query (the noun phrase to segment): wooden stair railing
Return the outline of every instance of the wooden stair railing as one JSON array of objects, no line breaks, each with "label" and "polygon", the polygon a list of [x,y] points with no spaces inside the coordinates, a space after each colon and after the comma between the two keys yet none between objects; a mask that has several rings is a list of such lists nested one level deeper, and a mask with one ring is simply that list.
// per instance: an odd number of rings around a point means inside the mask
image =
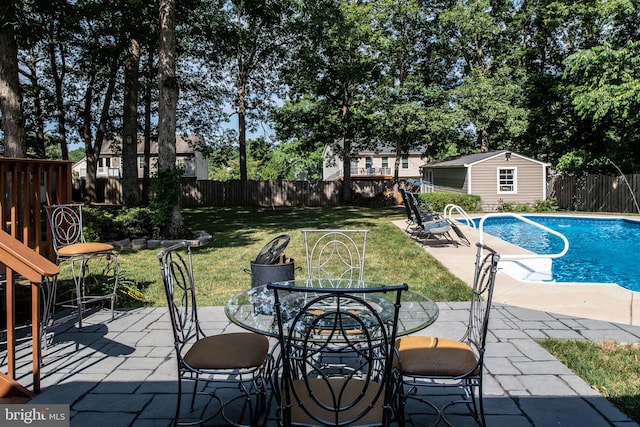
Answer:
[{"label": "wooden stair railing", "polygon": [[[54,278],[60,271],[58,266],[9,234],[0,230],[0,263],[6,267],[6,298],[7,344],[7,373],[0,372],[0,400],[7,402],[28,400],[40,391],[41,333],[40,286],[46,286],[45,281],[49,278]],[[31,391],[19,383],[16,379],[16,363],[15,359],[16,351],[15,317],[14,273],[23,277],[31,283],[32,307],[31,305],[33,390]]]}]

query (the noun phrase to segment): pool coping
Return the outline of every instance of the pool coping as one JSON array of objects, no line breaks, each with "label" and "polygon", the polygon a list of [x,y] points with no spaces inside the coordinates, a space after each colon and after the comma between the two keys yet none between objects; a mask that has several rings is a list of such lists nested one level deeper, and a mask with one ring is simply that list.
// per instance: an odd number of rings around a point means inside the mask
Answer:
[{"label": "pool coping", "polygon": [[[500,269],[496,280],[493,298],[494,302],[570,316],[581,317],[630,325],[640,326],[640,304],[634,304],[634,300],[638,297],[638,293],[623,288],[615,284],[558,283],[552,282],[518,280],[506,271],[503,264]],[[473,264],[475,260],[476,244],[479,240],[478,230],[462,226],[461,228],[471,243],[470,247],[462,246],[435,244],[436,240],[432,239],[424,244],[418,243],[428,253],[440,262],[452,273],[469,285],[473,284]],[[484,243],[500,253],[514,254],[528,252],[523,249],[483,232],[482,238]],[[397,226],[404,230],[406,226],[406,220],[392,221]],[[614,215],[579,215],[595,217],[614,217]],[[627,218],[618,214],[615,218]]]}]

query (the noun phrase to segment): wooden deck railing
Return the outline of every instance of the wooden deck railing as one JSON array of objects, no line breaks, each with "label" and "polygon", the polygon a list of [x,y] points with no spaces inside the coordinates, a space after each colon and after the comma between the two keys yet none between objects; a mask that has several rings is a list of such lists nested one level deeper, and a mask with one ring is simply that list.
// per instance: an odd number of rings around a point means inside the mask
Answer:
[{"label": "wooden deck railing", "polygon": [[30,308],[19,307],[31,311],[32,334],[33,382],[33,392],[39,392],[40,335],[39,330],[40,311],[41,307],[38,288],[44,279],[58,274],[57,266],[49,261],[53,257],[46,217],[42,210],[43,204],[69,203],[72,199],[71,172],[72,163],[68,161],[4,158],[0,158],[0,222],[1,226],[0,241],[0,263],[4,271],[4,288],[6,305],[3,311],[6,319],[7,339],[6,372],[0,374],[0,398],[4,401],[11,401],[12,394],[17,393],[19,398],[29,397],[26,389],[16,382],[15,361],[16,347],[15,324],[16,312],[14,286],[14,277],[19,276],[23,277],[32,284],[32,302]]}]

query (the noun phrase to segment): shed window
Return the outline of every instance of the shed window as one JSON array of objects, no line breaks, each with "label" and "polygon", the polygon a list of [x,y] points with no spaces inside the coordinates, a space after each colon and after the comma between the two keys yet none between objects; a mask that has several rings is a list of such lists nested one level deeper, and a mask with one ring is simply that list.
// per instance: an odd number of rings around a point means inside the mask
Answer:
[{"label": "shed window", "polygon": [[516,168],[498,168],[498,187],[497,192],[498,194],[511,193],[517,193],[516,182]]}]

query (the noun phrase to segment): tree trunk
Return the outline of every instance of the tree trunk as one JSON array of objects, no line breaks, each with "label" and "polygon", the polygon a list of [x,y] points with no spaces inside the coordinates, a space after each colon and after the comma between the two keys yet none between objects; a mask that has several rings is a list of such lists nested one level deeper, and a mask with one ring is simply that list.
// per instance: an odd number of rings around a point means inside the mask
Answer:
[{"label": "tree trunk", "polygon": [[116,84],[116,75],[118,67],[118,61],[115,55],[111,65],[110,76],[104,98],[95,138],[95,142],[92,145],[92,139],[91,126],[92,116],[91,111],[93,99],[94,85],[94,74],[91,73],[86,92],[85,99],[83,126],[83,136],[85,143],[85,149],[87,161],[86,191],[85,196],[86,203],[96,202],[97,198],[95,183],[97,172],[97,165],[105,135],[109,117],[109,111]]},{"label": "tree trunk", "polygon": [[137,118],[138,80],[138,69],[140,61],[140,50],[138,41],[132,36],[129,41],[129,45],[126,57],[124,63],[125,74],[123,116],[122,179],[122,187],[123,203],[125,207],[131,207],[138,206],[140,202],[138,180],[137,151],[138,140],[137,133],[138,122]]},{"label": "tree trunk", "polygon": [[85,99],[83,115],[83,122],[82,135],[85,147],[86,163],[85,196],[83,201],[89,203],[96,200],[96,193],[95,184],[97,169],[98,156],[94,149],[93,142],[93,136],[91,130],[91,105],[92,105],[95,74],[89,72],[89,79],[87,83],[87,88],[85,94]]},{"label": "tree trunk", "polygon": [[153,79],[152,74],[153,64],[151,47],[148,48],[147,59],[145,74],[144,101],[144,133],[143,137],[144,141],[143,178],[141,204],[146,207],[149,203],[150,181],[150,154],[151,132],[151,121],[152,83]]},{"label": "tree trunk", "polygon": [[[176,112],[178,96],[178,84],[175,73],[175,60],[176,46],[175,31],[176,23],[175,0],[159,0],[159,13],[160,39],[158,57],[159,111],[158,134],[158,172],[168,174],[176,168]],[[171,210],[168,214],[167,223],[164,228],[167,238],[178,236],[182,231],[183,224],[179,206],[179,199],[173,201]]]},{"label": "tree trunk", "polygon": [[29,48],[29,62],[30,78],[32,86],[32,93],[34,108],[35,141],[33,143],[33,148],[35,157],[43,159],[46,158],[45,138],[43,112],[42,108],[40,84],[38,78],[37,59],[33,48]]},{"label": "tree trunk", "polygon": [[22,100],[18,74],[17,47],[14,35],[13,26],[15,17],[12,0],[0,0],[0,111],[2,115],[1,123],[4,136],[4,157],[26,158],[26,138],[22,108]]},{"label": "tree trunk", "polygon": [[48,39],[51,71],[55,87],[55,96],[56,112],[58,133],[60,140],[60,145],[62,157],[63,160],[69,160],[68,149],[66,138],[66,124],[64,102],[62,86],[65,74],[65,63],[64,54],[61,53],[62,69],[59,73],[56,58],[56,45],[54,41],[55,37],[52,29]]},{"label": "tree trunk", "polygon": [[247,161],[246,138],[246,96],[247,78],[243,69],[243,62],[241,54],[240,52],[238,55],[238,65],[237,100],[238,127],[239,139],[239,155],[240,177],[241,182],[245,183],[247,180]]},{"label": "tree trunk", "polygon": [[488,152],[489,148],[488,133],[486,129],[480,129],[478,136],[478,140],[479,138],[481,152]]},{"label": "tree trunk", "polygon": [[342,201],[346,203],[350,203],[352,199],[351,194],[351,141],[348,137],[343,138],[344,143],[343,164],[343,180],[342,197]]}]

